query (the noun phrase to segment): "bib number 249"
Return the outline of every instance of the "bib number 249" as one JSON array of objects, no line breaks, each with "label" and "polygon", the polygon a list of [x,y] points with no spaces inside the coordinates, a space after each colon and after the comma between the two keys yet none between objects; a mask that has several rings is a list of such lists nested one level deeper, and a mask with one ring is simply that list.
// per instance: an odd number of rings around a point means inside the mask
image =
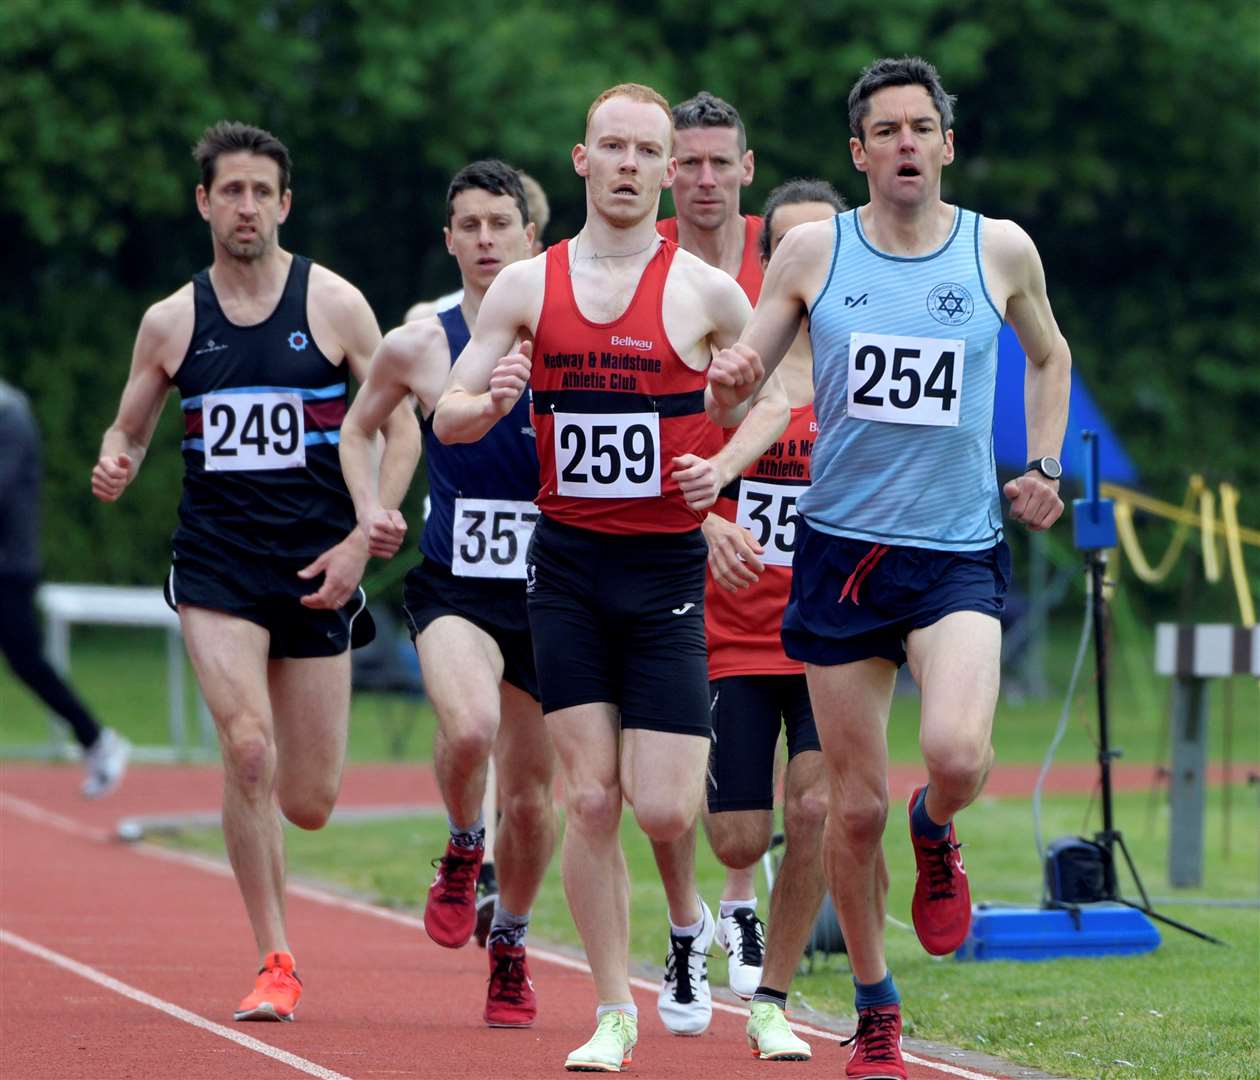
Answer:
[{"label": "bib number 249", "polygon": [[210,471],[246,471],[302,467],[306,464],[303,404],[296,393],[212,393],[205,396],[202,406],[203,434],[205,449],[205,470]]}]

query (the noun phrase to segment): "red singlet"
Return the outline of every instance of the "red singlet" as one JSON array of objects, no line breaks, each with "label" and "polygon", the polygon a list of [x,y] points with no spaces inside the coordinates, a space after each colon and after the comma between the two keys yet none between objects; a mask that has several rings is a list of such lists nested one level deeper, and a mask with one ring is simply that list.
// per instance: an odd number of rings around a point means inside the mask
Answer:
[{"label": "red singlet", "polygon": [[673,458],[688,453],[703,454],[713,435],[703,404],[707,373],[687,367],[666,338],[662,312],[664,286],[678,245],[665,240],[647,265],[627,310],[611,323],[593,323],[580,313],[572,289],[567,239],[547,249],[544,301],[534,340],[531,385],[541,482],[537,504],[547,517],[572,526],[613,534],[680,533],[696,529],[703,516],[689,509],[672,474]]},{"label": "red singlet", "polygon": [[[755,215],[744,215],[745,235],[742,263],[735,279],[746,294],[750,302],[755,306],[758,300],[763,281],[763,272],[760,259],[760,237],[764,219]],[[661,235],[674,242],[678,243],[678,221],[676,217],[657,221],[657,230]]]},{"label": "red singlet", "polygon": [[745,527],[765,549],[761,559],[766,567],[757,583],[736,593],[720,588],[710,574],[706,583],[705,610],[710,680],[733,675],[801,674],[804,666],[784,655],[779,632],[791,585],[791,558],[796,536],[796,502],[810,482],[810,459],[818,428],[812,404],[793,409],[786,431],[742,475],[738,481],[724,489],[712,511]]}]

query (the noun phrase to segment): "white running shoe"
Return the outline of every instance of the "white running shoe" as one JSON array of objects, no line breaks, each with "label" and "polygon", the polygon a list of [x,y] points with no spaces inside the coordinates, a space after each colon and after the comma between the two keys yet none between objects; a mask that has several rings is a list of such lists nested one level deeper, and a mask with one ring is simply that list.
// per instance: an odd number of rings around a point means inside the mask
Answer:
[{"label": "white running shoe", "polygon": [[93,799],[106,795],[116,788],[125,774],[132,747],[129,741],[110,728],[104,728],[96,741],[84,754],[85,776],[81,788],[83,796]]},{"label": "white running shoe", "polygon": [[711,1021],[712,1007],[707,967],[707,952],[714,939],[715,925],[711,910],[700,900],[703,918],[701,931],[695,937],[680,937],[670,934],[670,951],[667,957],[665,974],[658,998],[658,1012],[663,1023],[672,1034],[697,1037],[706,1031]]},{"label": "white running shoe", "polygon": [[718,917],[715,941],[728,954],[728,984],[731,990],[744,1000],[750,1000],[761,984],[764,960],[764,926],[753,908],[743,907],[734,910],[731,915]]}]

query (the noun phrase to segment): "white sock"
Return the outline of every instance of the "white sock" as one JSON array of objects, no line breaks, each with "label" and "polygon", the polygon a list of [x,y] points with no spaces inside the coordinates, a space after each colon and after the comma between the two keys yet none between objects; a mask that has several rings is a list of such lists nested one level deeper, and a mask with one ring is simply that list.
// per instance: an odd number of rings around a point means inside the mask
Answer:
[{"label": "white sock", "polygon": [[743,900],[721,900],[719,907],[719,917],[724,918],[731,917],[737,909],[744,908],[750,908],[756,911],[757,899],[755,895],[749,899]]}]

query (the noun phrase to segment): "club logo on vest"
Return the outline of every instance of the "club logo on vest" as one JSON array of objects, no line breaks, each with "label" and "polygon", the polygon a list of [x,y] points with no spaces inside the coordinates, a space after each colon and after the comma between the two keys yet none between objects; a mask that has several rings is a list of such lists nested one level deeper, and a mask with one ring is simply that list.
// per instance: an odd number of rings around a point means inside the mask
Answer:
[{"label": "club logo on vest", "polygon": [[937,321],[946,325],[959,325],[969,320],[974,311],[974,301],[968,289],[958,283],[948,282],[937,285],[928,295],[927,306],[929,314]]},{"label": "club logo on vest", "polygon": [[199,356],[225,350],[229,347],[226,345],[218,343],[211,337],[204,345],[194,350],[194,355]]},{"label": "club logo on vest", "polygon": [[635,348],[646,351],[652,349],[654,342],[651,340],[638,339],[631,336],[626,336],[610,335],[610,343],[615,346],[628,347]]},{"label": "club logo on vest", "polygon": [[288,343],[291,349],[295,351],[302,351],[306,349],[309,339],[305,334],[300,331],[294,331],[288,337]]}]

